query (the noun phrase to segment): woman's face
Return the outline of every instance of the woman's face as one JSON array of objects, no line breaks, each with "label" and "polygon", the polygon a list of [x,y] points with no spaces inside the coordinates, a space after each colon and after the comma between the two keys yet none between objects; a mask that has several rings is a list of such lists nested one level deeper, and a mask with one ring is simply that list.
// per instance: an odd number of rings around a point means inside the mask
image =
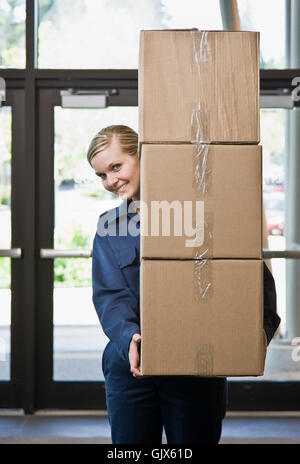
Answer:
[{"label": "woman's face", "polygon": [[95,155],[91,160],[91,164],[97,176],[101,178],[105,189],[118,195],[123,199],[132,199],[139,200],[140,190],[140,165],[138,155],[130,155],[121,150],[117,136],[113,136],[110,145],[102,151]]}]

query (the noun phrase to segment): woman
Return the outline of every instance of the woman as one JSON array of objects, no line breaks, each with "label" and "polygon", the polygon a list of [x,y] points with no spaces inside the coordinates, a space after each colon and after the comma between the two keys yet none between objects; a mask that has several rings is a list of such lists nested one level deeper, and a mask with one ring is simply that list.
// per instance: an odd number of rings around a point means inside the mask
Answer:
[{"label": "woman", "polygon": [[[97,176],[101,178],[105,189],[119,195],[124,200],[119,207],[100,215],[93,245],[93,300],[102,328],[110,340],[105,348],[102,359],[102,366],[105,379],[107,406],[112,435],[112,443],[117,444],[161,444],[163,426],[169,444],[191,444],[218,443],[221,435],[222,420],[225,416],[227,384],[226,378],[210,378],[182,376],[157,376],[141,377],[139,369],[139,349],[141,341],[139,306],[139,278],[140,246],[139,233],[131,233],[139,229],[139,215],[138,204],[140,192],[140,173],[138,151],[138,135],[128,126],[110,126],[101,130],[92,140],[89,147],[87,157]],[[264,326],[269,343],[279,324],[280,320],[276,313],[276,297],[274,281],[266,266],[264,266]],[[136,227],[128,227],[134,223]]]}]

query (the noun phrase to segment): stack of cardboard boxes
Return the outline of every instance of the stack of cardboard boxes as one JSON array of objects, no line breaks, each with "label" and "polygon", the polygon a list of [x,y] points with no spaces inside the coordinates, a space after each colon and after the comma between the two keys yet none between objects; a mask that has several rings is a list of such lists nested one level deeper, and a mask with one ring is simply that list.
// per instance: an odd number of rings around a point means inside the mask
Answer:
[{"label": "stack of cardboard boxes", "polygon": [[193,30],[154,30],[141,31],[139,73],[139,146],[141,162],[141,249],[140,298],[142,342],[141,351],[141,371],[143,375],[175,375],[226,376],[263,375],[264,365],[262,227],[262,155],[260,146],[259,99],[259,34],[254,32],[203,31]]}]

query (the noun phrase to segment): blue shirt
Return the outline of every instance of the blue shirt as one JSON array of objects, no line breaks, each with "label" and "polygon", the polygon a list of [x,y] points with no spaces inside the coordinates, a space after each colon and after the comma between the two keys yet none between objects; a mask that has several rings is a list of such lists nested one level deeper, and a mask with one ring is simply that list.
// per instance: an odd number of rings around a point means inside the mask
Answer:
[{"label": "blue shirt", "polygon": [[140,258],[140,236],[139,232],[140,224],[139,214],[130,211],[130,207],[133,203],[129,200],[124,200],[120,206],[100,215],[93,244],[92,265],[93,302],[104,332],[116,346],[122,358],[128,362],[128,350],[132,336],[136,333],[140,333],[139,280]]},{"label": "blue shirt", "polygon": [[[139,214],[129,211],[133,204],[130,200],[124,200],[120,206],[100,215],[96,233],[93,244],[92,261],[93,302],[104,332],[116,346],[122,358],[128,362],[128,350],[132,336],[136,333],[141,333],[140,326],[139,285],[140,253],[140,219]],[[280,323],[280,318],[276,312],[276,294],[274,278],[264,262],[264,316],[263,323],[269,344]]]}]

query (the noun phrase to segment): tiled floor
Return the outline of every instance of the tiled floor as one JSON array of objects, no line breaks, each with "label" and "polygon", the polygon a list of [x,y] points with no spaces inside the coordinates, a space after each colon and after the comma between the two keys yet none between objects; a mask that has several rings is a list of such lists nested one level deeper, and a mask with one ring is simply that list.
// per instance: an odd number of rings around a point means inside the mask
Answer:
[{"label": "tiled floor", "polygon": [[[26,415],[8,412],[1,412],[0,417],[0,444],[9,443],[111,443],[109,423],[107,417],[100,413],[70,413],[66,412],[54,413],[39,412],[34,415]],[[300,416],[288,414],[269,414],[265,416],[257,416],[251,415],[247,417],[240,415],[234,415],[226,417],[223,423],[223,429],[221,443],[300,443]],[[166,443],[165,436],[162,443]]]}]

